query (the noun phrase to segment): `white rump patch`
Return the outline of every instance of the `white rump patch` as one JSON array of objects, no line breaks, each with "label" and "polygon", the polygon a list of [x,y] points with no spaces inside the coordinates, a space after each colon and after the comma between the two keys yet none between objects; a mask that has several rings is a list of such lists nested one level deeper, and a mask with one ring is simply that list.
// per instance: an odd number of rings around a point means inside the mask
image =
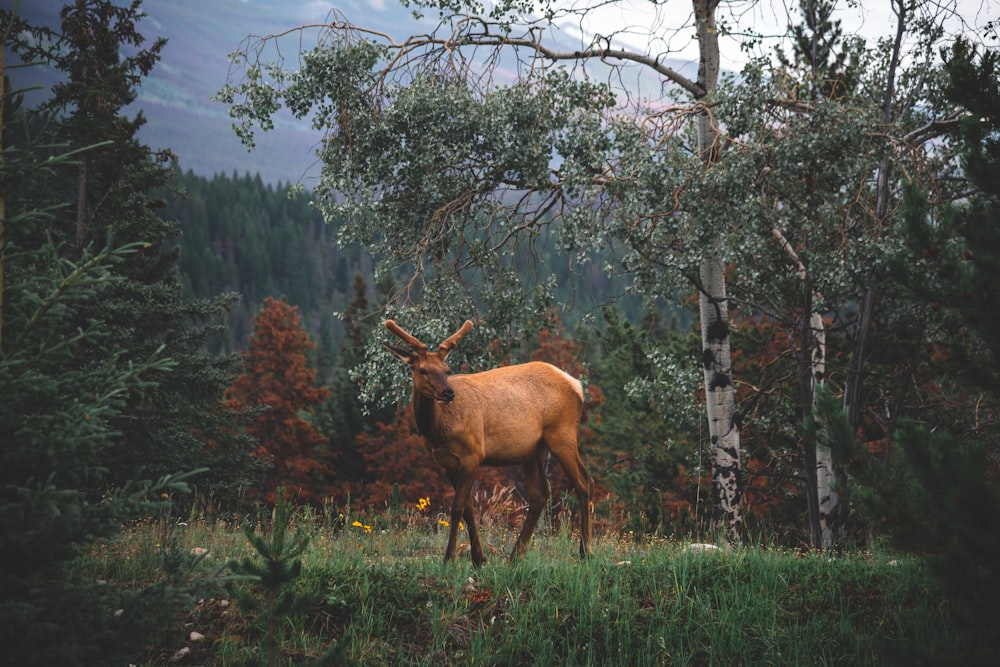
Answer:
[{"label": "white rump patch", "polygon": [[562,370],[557,368],[566,378],[570,382],[574,388],[576,392],[582,401],[584,400],[584,393],[582,384],[580,380],[574,377],[568,373]]}]

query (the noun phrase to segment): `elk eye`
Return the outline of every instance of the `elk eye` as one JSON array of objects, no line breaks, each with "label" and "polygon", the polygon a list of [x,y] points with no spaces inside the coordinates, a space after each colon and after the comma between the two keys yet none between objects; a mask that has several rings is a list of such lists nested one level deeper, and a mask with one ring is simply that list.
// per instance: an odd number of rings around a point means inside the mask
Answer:
[{"label": "elk eye", "polygon": [[427,375],[428,373],[428,371],[424,368],[420,368],[418,372],[422,375]]}]

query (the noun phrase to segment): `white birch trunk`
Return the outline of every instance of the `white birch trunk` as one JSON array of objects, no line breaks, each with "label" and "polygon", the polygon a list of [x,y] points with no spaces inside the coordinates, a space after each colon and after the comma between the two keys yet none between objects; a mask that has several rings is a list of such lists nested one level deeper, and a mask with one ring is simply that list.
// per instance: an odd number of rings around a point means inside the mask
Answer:
[{"label": "white birch trunk", "polygon": [[703,350],[703,360],[706,407],[711,445],[712,473],[712,518],[715,525],[725,530],[727,539],[739,543],[742,538],[740,439],[732,377],[730,341],[724,267],[715,256],[702,261],[700,268],[700,316]]},{"label": "white birch trunk", "polygon": [[[825,548],[830,548],[841,542],[843,527],[838,519],[840,498],[836,490],[838,481],[831,448],[820,442],[816,444],[816,488],[819,506],[820,532],[821,545]],[[821,314],[814,311],[809,314],[809,325],[810,339],[804,343],[810,347],[810,385],[811,407],[815,408],[816,388],[824,382],[826,349],[825,325]],[[772,238],[784,252],[796,269],[797,276],[805,285],[807,282],[807,268],[781,231],[774,227],[771,231]],[[811,297],[811,304],[822,303],[822,294],[813,290]]]},{"label": "white birch trunk", "polygon": [[[742,541],[740,440],[732,376],[727,288],[724,266],[716,254],[718,247],[714,246],[701,263],[699,273],[700,298],[699,302],[707,415],[711,445],[712,473],[712,519],[715,526],[724,529],[727,539],[734,542]],[[693,0],[700,54],[698,85],[703,93],[699,98],[711,97],[717,87],[719,68],[719,47],[715,13],[719,0]],[[707,166],[716,156],[718,135],[707,106],[698,116],[697,123],[700,156]]]},{"label": "white birch trunk", "polygon": [[[842,514],[840,507],[840,498],[837,489],[839,482],[837,469],[834,464],[832,449],[819,441],[816,445],[816,458],[817,474],[816,479],[820,518],[821,542],[823,548],[829,549],[843,542],[843,525],[839,518]],[[821,315],[814,312],[810,318],[810,329],[813,335],[812,362],[813,400],[815,405],[816,389],[824,381],[826,348],[825,326]]]}]

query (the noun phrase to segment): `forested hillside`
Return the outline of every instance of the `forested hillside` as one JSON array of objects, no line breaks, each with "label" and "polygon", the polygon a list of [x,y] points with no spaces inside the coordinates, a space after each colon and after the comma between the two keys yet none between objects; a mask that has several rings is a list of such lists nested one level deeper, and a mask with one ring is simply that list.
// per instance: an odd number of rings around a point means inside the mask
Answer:
[{"label": "forested hillside", "polygon": [[[342,246],[337,243],[338,223],[326,223],[308,193],[283,184],[269,185],[258,176],[232,174],[207,178],[188,172],[176,173],[171,189],[162,191],[166,206],[158,213],[162,219],[179,222],[181,234],[165,248],[180,248],[179,268],[185,295],[191,298],[212,298],[233,291],[239,297],[228,313],[228,328],[210,341],[210,350],[216,353],[246,350],[251,321],[266,297],[279,297],[301,309],[304,324],[329,362],[336,359],[344,338],[344,324],[339,316],[362,287],[373,305],[384,301],[389,285],[376,290],[372,254],[358,244]],[[563,258],[555,239],[540,245],[541,251],[529,257],[526,252],[522,264],[527,285],[543,274],[561,303],[576,303],[577,309],[565,313],[564,323],[572,329],[586,317],[591,326],[602,323],[598,304],[612,303],[628,319],[637,323],[643,316],[642,300],[625,294],[626,279],[609,278],[602,267],[615,259],[611,249],[592,253],[591,259],[582,265]],[[676,317],[687,324],[691,318],[678,309]]]},{"label": "forested hillside", "polygon": [[160,212],[161,217],[179,222],[181,234],[171,244],[181,250],[178,264],[186,296],[204,298],[235,291],[240,297],[230,309],[226,331],[210,342],[213,352],[246,350],[251,321],[266,297],[279,297],[301,309],[306,326],[325,354],[332,358],[343,341],[343,324],[335,314],[344,311],[353,293],[356,275],[369,282],[372,274],[371,257],[357,246],[341,248],[335,243],[336,227],[326,223],[311,205],[307,193],[289,197],[290,186],[265,184],[259,176],[218,175],[211,179],[188,173],[176,173],[172,191],[164,193],[168,203]]}]

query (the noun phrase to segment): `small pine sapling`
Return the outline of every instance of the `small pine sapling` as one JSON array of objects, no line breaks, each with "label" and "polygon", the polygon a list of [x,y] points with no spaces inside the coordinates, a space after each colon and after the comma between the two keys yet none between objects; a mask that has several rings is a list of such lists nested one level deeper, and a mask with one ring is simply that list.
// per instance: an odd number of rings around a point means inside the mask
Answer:
[{"label": "small pine sapling", "polygon": [[301,556],[309,546],[309,536],[299,530],[288,536],[292,510],[291,505],[286,501],[284,487],[277,487],[272,526],[268,535],[258,534],[251,525],[245,528],[245,534],[257,553],[257,558],[247,557],[239,561],[232,561],[229,566],[238,581],[250,582],[254,585],[250,589],[232,585],[232,593],[243,612],[253,617],[252,625],[262,636],[262,654],[249,662],[269,666],[281,664],[287,630],[318,602],[319,594],[308,594],[296,589],[295,583],[302,571]]}]

